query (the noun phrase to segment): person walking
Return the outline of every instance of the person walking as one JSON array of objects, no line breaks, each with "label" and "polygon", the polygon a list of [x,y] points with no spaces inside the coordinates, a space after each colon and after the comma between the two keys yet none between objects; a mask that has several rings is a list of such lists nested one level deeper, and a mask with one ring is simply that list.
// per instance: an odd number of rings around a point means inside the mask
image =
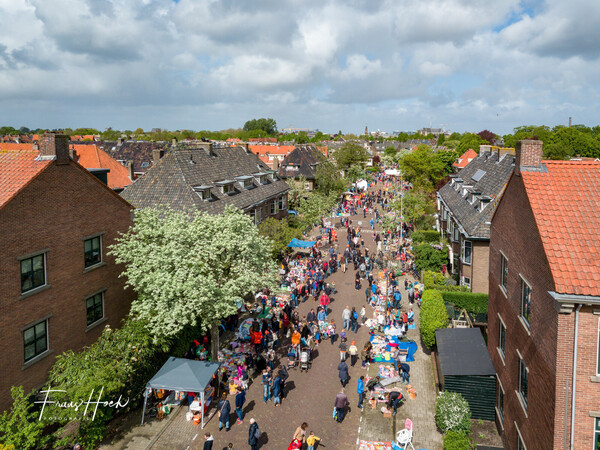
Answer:
[{"label": "person walking", "polygon": [[349,404],[347,397],[343,388],[342,388],[340,392],[336,396],[334,404],[334,407],[336,411],[336,418],[337,422],[341,423],[344,419],[345,409]]},{"label": "person walking", "polygon": [[361,375],[359,378],[357,387],[357,391],[359,398],[358,404],[358,408],[362,409],[363,408],[364,388],[364,376]]},{"label": "person walking", "polygon": [[279,375],[277,375],[274,380],[272,389],[273,403],[276,406],[280,406],[281,402],[281,398],[280,397],[282,389],[282,383],[281,379]]},{"label": "person walking", "polygon": [[250,421],[249,434],[248,443],[252,450],[258,450],[258,440],[262,434],[260,429],[254,418],[251,418]]},{"label": "person walking", "polygon": [[223,392],[221,399],[218,404],[217,407],[219,419],[219,430],[220,432],[224,426],[228,432],[230,428],[230,424],[229,422],[230,418],[231,406],[229,401],[227,398],[227,392]]},{"label": "person walking", "polygon": [[315,435],[313,431],[310,431],[309,435],[306,440],[307,446],[307,450],[314,450],[316,442],[321,440],[320,438]]},{"label": "person walking", "polygon": [[208,431],[204,436],[205,441],[203,446],[203,450],[212,450],[214,441],[214,439],[213,437]]},{"label": "person walking", "polygon": [[285,384],[287,380],[289,377],[289,373],[284,365],[280,365],[277,376],[278,375],[281,381],[281,385],[280,402],[284,399],[286,395],[285,390]]},{"label": "person walking", "polygon": [[355,308],[356,307],[352,307],[352,311],[350,313],[350,326],[352,331],[356,334],[358,330],[358,314]]},{"label": "person walking", "polygon": [[358,357],[358,349],[356,345],[356,341],[352,341],[352,342],[348,350],[348,352],[350,355],[351,366],[354,367],[357,361]]},{"label": "person walking", "polygon": [[236,424],[241,425],[243,422],[243,406],[246,400],[246,395],[245,390],[241,387],[237,387],[237,393],[235,399],[235,411],[238,418]]},{"label": "person walking", "polygon": [[297,428],[294,434],[293,439],[294,440],[299,440],[303,445],[306,441],[307,435],[306,437],[307,432],[308,424],[305,422],[298,427]]},{"label": "person walking", "polygon": [[337,370],[338,368],[338,375],[340,379],[343,388],[344,387],[345,387],[349,377],[348,371],[348,367],[345,361],[341,361],[338,365]]},{"label": "person walking", "polygon": [[346,306],[342,313],[343,325],[344,330],[349,330],[350,328],[351,311],[348,305],[346,305]]}]

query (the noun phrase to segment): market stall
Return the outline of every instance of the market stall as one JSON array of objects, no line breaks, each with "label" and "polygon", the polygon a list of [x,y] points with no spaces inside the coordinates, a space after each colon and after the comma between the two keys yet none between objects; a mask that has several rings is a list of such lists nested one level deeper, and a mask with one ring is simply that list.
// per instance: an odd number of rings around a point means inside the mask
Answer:
[{"label": "market stall", "polygon": [[293,238],[288,245],[288,247],[295,248],[310,248],[314,246],[316,242],[317,241],[305,241],[294,238]]},{"label": "market stall", "polygon": [[204,426],[204,414],[206,409],[213,397],[210,382],[220,366],[219,362],[199,361],[180,358],[170,357],[161,368],[147,384],[144,394],[144,403],[142,415],[142,425],[144,422],[144,417],[149,394],[154,390],[169,390],[175,392],[175,397],[181,396],[181,393],[190,392],[196,392],[200,393],[200,401],[196,407],[201,411],[201,417],[202,429]]}]

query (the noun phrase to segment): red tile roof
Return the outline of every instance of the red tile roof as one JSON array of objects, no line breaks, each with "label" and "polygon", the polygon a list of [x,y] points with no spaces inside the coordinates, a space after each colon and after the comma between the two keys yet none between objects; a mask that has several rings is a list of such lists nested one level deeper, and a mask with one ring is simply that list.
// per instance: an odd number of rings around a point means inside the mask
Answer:
[{"label": "red tile roof", "polygon": [[458,168],[463,168],[467,166],[471,160],[478,156],[478,154],[472,149],[468,149],[465,153],[458,158],[456,162],[452,164],[453,167]]},{"label": "red tile roof", "polygon": [[582,295],[600,296],[600,162],[580,161],[543,161],[548,171],[521,171],[523,181],[555,282],[555,289],[558,293]]},{"label": "red tile roof", "polygon": [[39,151],[35,151],[31,150],[0,150],[0,208],[4,207],[11,199],[47,167],[52,163],[52,160],[37,161],[36,159],[39,155]]},{"label": "red tile roof", "polygon": [[290,152],[294,150],[295,146],[291,145],[249,145],[249,150],[256,154],[260,156],[264,155],[265,157],[267,153],[273,155],[282,155],[287,156]]},{"label": "red tile roof", "polygon": [[71,144],[70,147],[75,149],[77,156],[76,161],[81,165],[87,169],[102,168],[111,170],[107,175],[107,184],[112,189],[121,189],[132,183],[129,177],[128,169],[113,158],[107,153],[95,145],[81,144]]}]

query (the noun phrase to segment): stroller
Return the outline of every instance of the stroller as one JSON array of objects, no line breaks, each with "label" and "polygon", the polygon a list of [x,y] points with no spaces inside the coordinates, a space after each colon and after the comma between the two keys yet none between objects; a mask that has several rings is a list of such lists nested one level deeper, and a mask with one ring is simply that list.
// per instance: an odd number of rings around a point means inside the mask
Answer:
[{"label": "stroller", "polygon": [[291,346],[288,351],[288,356],[287,354],[288,359],[288,363],[287,365],[289,369],[295,369],[298,363],[298,354],[297,349],[293,346]]},{"label": "stroller", "polygon": [[301,373],[304,369],[307,373],[309,369],[311,364],[311,352],[310,348],[306,347],[307,348],[302,348],[299,359],[300,363],[299,362]]}]

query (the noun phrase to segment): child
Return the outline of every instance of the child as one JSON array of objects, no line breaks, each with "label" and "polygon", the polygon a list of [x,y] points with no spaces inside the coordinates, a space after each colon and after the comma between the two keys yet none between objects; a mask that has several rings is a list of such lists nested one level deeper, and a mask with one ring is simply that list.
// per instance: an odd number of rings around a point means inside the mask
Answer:
[{"label": "child", "polygon": [[307,446],[308,446],[307,450],[314,450],[314,447],[316,443],[316,441],[320,441],[320,438],[316,436],[315,436],[313,431],[310,431],[310,433],[306,440]]},{"label": "child", "polygon": [[339,345],[340,353],[340,357],[341,361],[345,361],[346,357],[347,349],[346,339],[347,338],[343,337]]},{"label": "child", "polygon": [[351,361],[351,365],[352,367],[356,364],[358,355],[358,349],[355,341],[352,341],[352,343],[349,348],[348,350],[349,350]]},{"label": "child", "polygon": [[335,324],[334,320],[331,320],[331,323],[328,325],[327,332],[330,338],[331,344],[332,345],[334,344],[335,338]]}]

